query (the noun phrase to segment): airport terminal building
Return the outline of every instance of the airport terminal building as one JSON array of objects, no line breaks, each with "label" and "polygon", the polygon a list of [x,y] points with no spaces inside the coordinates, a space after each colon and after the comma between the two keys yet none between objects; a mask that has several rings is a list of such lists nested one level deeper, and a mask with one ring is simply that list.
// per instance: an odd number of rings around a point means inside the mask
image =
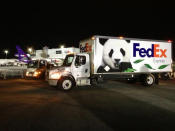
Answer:
[{"label": "airport terminal building", "polygon": [[79,50],[79,48],[72,47],[64,48],[54,48],[50,49],[47,47],[43,47],[43,49],[41,50],[35,50],[35,52],[32,56],[32,58],[31,56],[32,60],[41,59],[46,59],[51,62],[55,62],[59,64],[61,64],[65,58],[67,54],[77,53],[81,52]]}]

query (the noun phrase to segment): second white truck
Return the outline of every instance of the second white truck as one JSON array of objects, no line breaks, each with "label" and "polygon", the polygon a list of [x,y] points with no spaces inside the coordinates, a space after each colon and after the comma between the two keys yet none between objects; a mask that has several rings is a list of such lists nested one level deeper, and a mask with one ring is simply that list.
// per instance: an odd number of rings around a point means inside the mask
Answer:
[{"label": "second white truck", "polygon": [[100,82],[103,78],[108,79],[112,79],[110,78],[116,79],[120,78],[125,79],[132,81],[136,81],[137,80],[141,82],[145,85],[150,86],[154,84],[154,83],[158,83],[159,77],[159,73],[166,72],[172,72],[172,52],[171,45],[172,43],[167,41],[153,40],[138,39],[128,38],[110,37],[106,36],[92,36],[94,37],[81,41],[79,47],[81,53],[75,54],[71,54],[67,55],[62,66],[58,68],[49,71],[48,79],[49,85],[61,87],[64,90],[69,90],[73,88],[71,87],[78,86],[90,85],[96,82]]}]

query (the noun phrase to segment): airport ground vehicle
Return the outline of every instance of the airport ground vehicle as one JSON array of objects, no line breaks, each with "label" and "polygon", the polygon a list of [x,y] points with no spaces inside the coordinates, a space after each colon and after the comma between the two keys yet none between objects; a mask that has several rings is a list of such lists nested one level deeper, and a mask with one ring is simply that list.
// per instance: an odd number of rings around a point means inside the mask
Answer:
[{"label": "airport ground vehicle", "polygon": [[81,53],[67,55],[64,61],[63,66],[56,69],[50,70],[48,78],[49,85],[62,87],[63,90],[69,90],[73,88],[71,87],[78,86],[91,85],[91,84],[102,81],[104,79],[126,79],[133,82],[137,80],[141,82],[146,86],[150,86],[156,83],[158,84],[159,77],[159,73],[168,72],[172,72],[172,55],[171,42],[165,41],[155,40],[135,39],[131,38],[100,36],[92,36],[94,37],[81,41],[79,47]]},{"label": "airport ground vehicle", "polygon": [[46,69],[48,65],[48,64],[47,60],[33,60],[28,63],[26,73],[25,78],[44,78]]}]

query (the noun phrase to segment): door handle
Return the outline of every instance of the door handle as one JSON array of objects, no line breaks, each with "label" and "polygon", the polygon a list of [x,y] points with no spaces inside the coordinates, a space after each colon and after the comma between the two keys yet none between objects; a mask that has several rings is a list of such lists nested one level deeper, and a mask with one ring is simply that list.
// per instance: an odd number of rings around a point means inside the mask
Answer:
[{"label": "door handle", "polygon": [[88,71],[88,69],[85,69],[85,73],[89,72]]}]

